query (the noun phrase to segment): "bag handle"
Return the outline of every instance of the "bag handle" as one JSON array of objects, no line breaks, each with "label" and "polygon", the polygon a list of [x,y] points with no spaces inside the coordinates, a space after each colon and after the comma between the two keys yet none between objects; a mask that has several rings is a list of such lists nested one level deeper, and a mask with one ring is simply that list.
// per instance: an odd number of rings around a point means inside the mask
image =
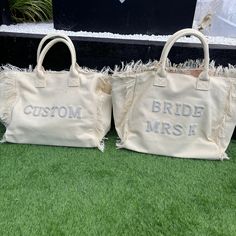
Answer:
[{"label": "bag handle", "polygon": [[208,45],[206,37],[200,32],[194,29],[184,29],[177,32],[170,37],[167,41],[163,49],[160,59],[159,70],[158,72],[159,78],[156,78],[154,84],[155,86],[164,87],[167,85],[167,80],[166,63],[168,55],[172,47],[177,40],[183,36],[192,35],[198,38],[201,42],[203,46],[204,52],[204,69],[200,75],[199,75],[196,86],[196,89],[203,90],[208,90],[209,88],[209,73],[208,75],[209,69],[209,60],[210,62],[209,53],[209,45]]},{"label": "bag handle", "polygon": [[38,64],[40,54],[42,50],[43,46],[47,40],[58,38],[62,38],[66,40],[70,43],[71,43],[72,47],[74,47],[74,45],[72,41],[68,36],[64,34],[55,33],[53,34],[49,34],[47,35],[43,38],[42,39],[39,44],[37,51],[37,62]]},{"label": "bag handle", "polygon": [[77,70],[76,69],[76,54],[74,46],[72,46],[72,44],[65,39],[61,38],[58,38],[54,39],[47,44],[42,51],[39,57],[37,65],[35,69],[35,70],[37,74],[37,78],[35,81],[35,85],[36,87],[41,88],[46,87],[46,83],[45,72],[42,65],[45,57],[51,47],[60,42],[66,44],[70,51],[71,55],[71,59],[72,63],[69,71],[70,77],[68,81],[68,86],[71,87],[76,87],[80,85],[79,75]]}]

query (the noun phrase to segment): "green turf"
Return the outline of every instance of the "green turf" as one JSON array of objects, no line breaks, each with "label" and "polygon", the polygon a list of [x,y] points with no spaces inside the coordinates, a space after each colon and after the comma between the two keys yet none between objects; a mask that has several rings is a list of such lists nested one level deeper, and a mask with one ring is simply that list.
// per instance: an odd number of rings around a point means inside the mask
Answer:
[{"label": "green turf", "polygon": [[4,144],[0,145],[0,235],[21,235],[25,236],[42,235],[127,235],[131,236],[148,235],[189,235],[236,236],[236,141],[231,142],[228,152],[232,157],[230,161],[208,161],[175,159],[135,153],[127,150],[115,150],[116,137],[112,131],[107,142],[106,151],[102,153],[94,149],[85,149],[28,145]]}]

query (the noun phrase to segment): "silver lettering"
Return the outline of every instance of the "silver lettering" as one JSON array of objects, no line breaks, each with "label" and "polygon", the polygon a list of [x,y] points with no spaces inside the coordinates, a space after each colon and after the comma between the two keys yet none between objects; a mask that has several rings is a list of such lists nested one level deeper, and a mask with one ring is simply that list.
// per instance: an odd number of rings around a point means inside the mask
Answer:
[{"label": "silver lettering", "polygon": [[178,125],[174,125],[173,130],[174,128],[173,135],[176,136],[181,136],[183,133],[183,127],[181,125],[177,124]]},{"label": "silver lettering", "polygon": [[161,134],[166,134],[171,135],[171,130],[170,132],[171,126],[169,123],[163,123],[162,125],[162,129]]},{"label": "silver lettering", "polygon": [[63,106],[59,108],[59,110],[58,114],[61,118],[65,118],[67,115],[67,111],[66,107]]},{"label": "silver lettering", "polygon": [[181,107],[182,105],[178,103],[174,104],[176,105],[176,110],[175,114],[176,116],[180,116],[181,114]]},{"label": "silver lettering", "polygon": [[185,116],[191,116],[192,112],[192,109],[190,105],[184,104],[183,103],[182,111],[182,115]]},{"label": "silver lettering", "polygon": [[33,109],[34,109],[32,105],[29,105],[24,108],[24,112],[27,116],[28,115],[32,114]]},{"label": "silver lettering", "polygon": [[152,110],[152,112],[160,112],[161,110],[161,103],[157,101],[153,101]]},{"label": "silver lettering", "polygon": [[72,118],[81,119],[81,108],[80,107],[74,108],[71,106],[69,108],[69,118]]},{"label": "silver lettering", "polygon": [[204,107],[202,106],[195,106],[195,108],[194,112],[193,117],[201,117],[203,115]]},{"label": "silver lettering", "polygon": [[55,113],[57,109],[58,111],[58,107],[54,106],[51,108],[51,115],[49,116],[54,117],[55,117]]},{"label": "silver lettering", "polygon": [[191,124],[189,128],[189,132],[188,136],[195,136],[196,134],[196,132],[197,124]]},{"label": "silver lettering", "polygon": [[171,109],[173,105],[169,102],[164,102],[164,109],[163,113],[166,114],[167,113],[171,115],[172,114]]},{"label": "silver lettering", "polygon": [[202,117],[205,107],[201,105],[193,105],[182,103],[166,101],[161,102],[156,100],[153,100],[152,103],[152,112],[156,113],[160,113],[161,112],[164,114],[179,116],[191,117],[190,116],[197,118]]},{"label": "silver lettering", "polygon": [[153,123],[149,121],[147,121],[147,125],[146,132],[152,132],[159,133],[159,128],[160,122],[155,122]]},{"label": "silver lettering", "polygon": [[45,107],[43,110],[42,117],[48,117],[50,113],[50,108],[49,107]]},{"label": "silver lettering", "polygon": [[42,108],[37,106],[34,107],[33,116],[37,117],[41,115],[40,114]]},{"label": "silver lettering", "polygon": [[81,107],[65,106],[60,106],[44,107],[28,105],[26,107],[25,105],[24,111],[23,109],[24,114],[29,115],[36,117],[50,117],[55,118],[53,117],[68,118],[81,119]]},{"label": "silver lettering", "polygon": [[180,136],[184,135],[185,134],[189,136],[195,136],[197,132],[197,124],[191,124],[188,128],[187,126],[185,130],[181,124],[172,124],[167,122],[151,121],[147,121],[146,124],[146,130],[144,130],[148,133],[154,133],[163,135]]}]

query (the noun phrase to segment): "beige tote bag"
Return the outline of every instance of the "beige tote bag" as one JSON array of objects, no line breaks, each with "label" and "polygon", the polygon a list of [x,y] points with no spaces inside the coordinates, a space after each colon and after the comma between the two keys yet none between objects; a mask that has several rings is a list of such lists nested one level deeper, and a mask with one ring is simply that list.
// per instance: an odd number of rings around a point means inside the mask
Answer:
[{"label": "beige tote bag", "polygon": [[[140,72],[132,71],[118,72],[113,75],[112,88],[113,107],[115,123],[120,140],[117,144],[117,148],[125,148],[139,152],[171,156],[173,157],[206,159],[219,160],[228,159],[225,152],[228,146],[235,127],[236,119],[236,69],[230,66],[226,68],[220,67],[214,67],[213,63],[209,65],[209,50],[207,41],[203,34],[193,29],[184,29],[173,35],[167,42],[164,48],[158,65],[154,68],[155,62]],[[172,66],[166,69],[167,56],[174,43],[182,36],[193,35],[199,38],[204,48],[204,67],[196,68],[198,62],[189,61],[184,64]]]},{"label": "beige tote bag", "polygon": [[[3,138],[2,142],[24,143],[63,146],[86,147],[97,147],[103,151],[104,147],[103,138],[110,129],[111,117],[111,89],[108,72],[98,72],[81,68],[76,64],[76,54],[73,44],[64,37],[59,35],[45,46],[38,58],[37,66],[33,72],[27,71],[21,71],[15,67],[7,68],[6,66],[0,74],[0,119],[6,127],[6,131]],[[49,49],[55,44],[61,42],[66,44],[70,51],[72,63],[69,71],[63,71],[59,72],[51,71],[45,71],[42,66],[43,61]],[[39,52],[42,50],[39,46]]]}]

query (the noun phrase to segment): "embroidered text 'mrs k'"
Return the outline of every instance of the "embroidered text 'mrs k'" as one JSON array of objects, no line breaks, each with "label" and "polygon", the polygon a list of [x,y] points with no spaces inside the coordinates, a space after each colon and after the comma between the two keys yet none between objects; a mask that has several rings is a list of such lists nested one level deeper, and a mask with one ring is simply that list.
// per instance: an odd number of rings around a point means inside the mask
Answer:
[{"label": "embroidered text 'mrs k'", "polygon": [[59,106],[45,107],[28,105],[24,108],[24,114],[30,116],[47,118],[46,117],[56,118],[60,118],[81,119],[81,107],[67,106]]}]

